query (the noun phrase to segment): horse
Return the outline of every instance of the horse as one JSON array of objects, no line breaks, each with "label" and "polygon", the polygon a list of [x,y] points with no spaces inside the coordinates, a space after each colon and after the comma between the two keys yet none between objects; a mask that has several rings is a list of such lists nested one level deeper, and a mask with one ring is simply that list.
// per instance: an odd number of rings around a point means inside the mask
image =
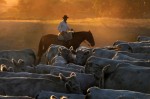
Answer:
[{"label": "horse", "polygon": [[37,57],[38,55],[38,64],[41,60],[42,55],[46,52],[46,51],[51,44],[63,45],[64,46],[68,48],[70,48],[72,45],[74,49],[77,49],[83,41],[88,41],[88,44],[89,42],[91,46],[94,46],[95,44],[95,42],[92,34],[91,31],[80,31],[78,32],[74,32],[72,35],[73,38],[68,42],[70,43],[64,43],[64,41],[58,40],[58,35],[50,34],[49,34],[42,36],[39,43],[38,53]]}]

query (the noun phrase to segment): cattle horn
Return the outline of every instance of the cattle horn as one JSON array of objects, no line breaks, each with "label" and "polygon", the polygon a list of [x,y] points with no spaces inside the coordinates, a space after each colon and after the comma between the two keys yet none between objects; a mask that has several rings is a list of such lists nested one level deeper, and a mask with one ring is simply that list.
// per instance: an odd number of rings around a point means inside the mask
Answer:
[{"label": "cattle horn", "polygon": [[76,73],[75,72],[71,72],[70,77],[76,76]]},{"label": "cattle horn", "polygon": [[61,73],[59,73],[59,75],[60,79],[64,81],[65,83],[67,81],[66,77]]},{"label": "cattle horn", "polygon": [[24,60],[20,59],[19,58],[18,63],[19,66],[24,65],[25,61],[24,63]]},{"label": "cattle horn", "polygon": [[55,95],[51,95],[50,98],[51,99],[58,99]]}]

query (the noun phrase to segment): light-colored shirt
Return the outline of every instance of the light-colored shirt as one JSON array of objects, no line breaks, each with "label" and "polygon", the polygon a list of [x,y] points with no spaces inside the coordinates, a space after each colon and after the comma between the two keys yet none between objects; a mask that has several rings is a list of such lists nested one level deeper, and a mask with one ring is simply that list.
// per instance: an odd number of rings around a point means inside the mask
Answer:
[{"label": "light-colored shirt", "polygon": [[69,29],[70,31],[70,29],[67,23],[63,20],[64,21],[60,22],[60,24],[58,26],[58,31],[61,33],[63,31],[67,32]]}]

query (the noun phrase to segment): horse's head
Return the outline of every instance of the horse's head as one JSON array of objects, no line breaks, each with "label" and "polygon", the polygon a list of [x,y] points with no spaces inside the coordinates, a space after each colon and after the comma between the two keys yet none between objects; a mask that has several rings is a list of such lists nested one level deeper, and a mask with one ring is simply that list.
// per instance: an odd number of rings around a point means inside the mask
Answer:
[{"label": "horse's head", "polygon": [[91,46],[94,46],[95,44],[94,38],[90,30],[87,32],[87,34],[85,39],[89,42]]}]

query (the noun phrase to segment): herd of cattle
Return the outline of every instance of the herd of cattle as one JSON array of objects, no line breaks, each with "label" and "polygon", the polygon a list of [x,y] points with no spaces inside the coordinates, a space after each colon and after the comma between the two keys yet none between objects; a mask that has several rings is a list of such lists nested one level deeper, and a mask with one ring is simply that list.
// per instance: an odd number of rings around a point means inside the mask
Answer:
[{"label": "herd of cattle", "polygon": [[43,60],[37,65],[36,55],[32,49],[16,50],[8,50],[0,51],[0,99],[150,99],[150,41],[150,37],[144,36],[139,36],[136,42],[115,41],[112,46],[108,46],[101,48],[90,48],[81,46],[75,50],[71,47],[69,49],[61,45],[57,45],[53,44],[49,46],[48,50],[46,52],[43,56]]}]

